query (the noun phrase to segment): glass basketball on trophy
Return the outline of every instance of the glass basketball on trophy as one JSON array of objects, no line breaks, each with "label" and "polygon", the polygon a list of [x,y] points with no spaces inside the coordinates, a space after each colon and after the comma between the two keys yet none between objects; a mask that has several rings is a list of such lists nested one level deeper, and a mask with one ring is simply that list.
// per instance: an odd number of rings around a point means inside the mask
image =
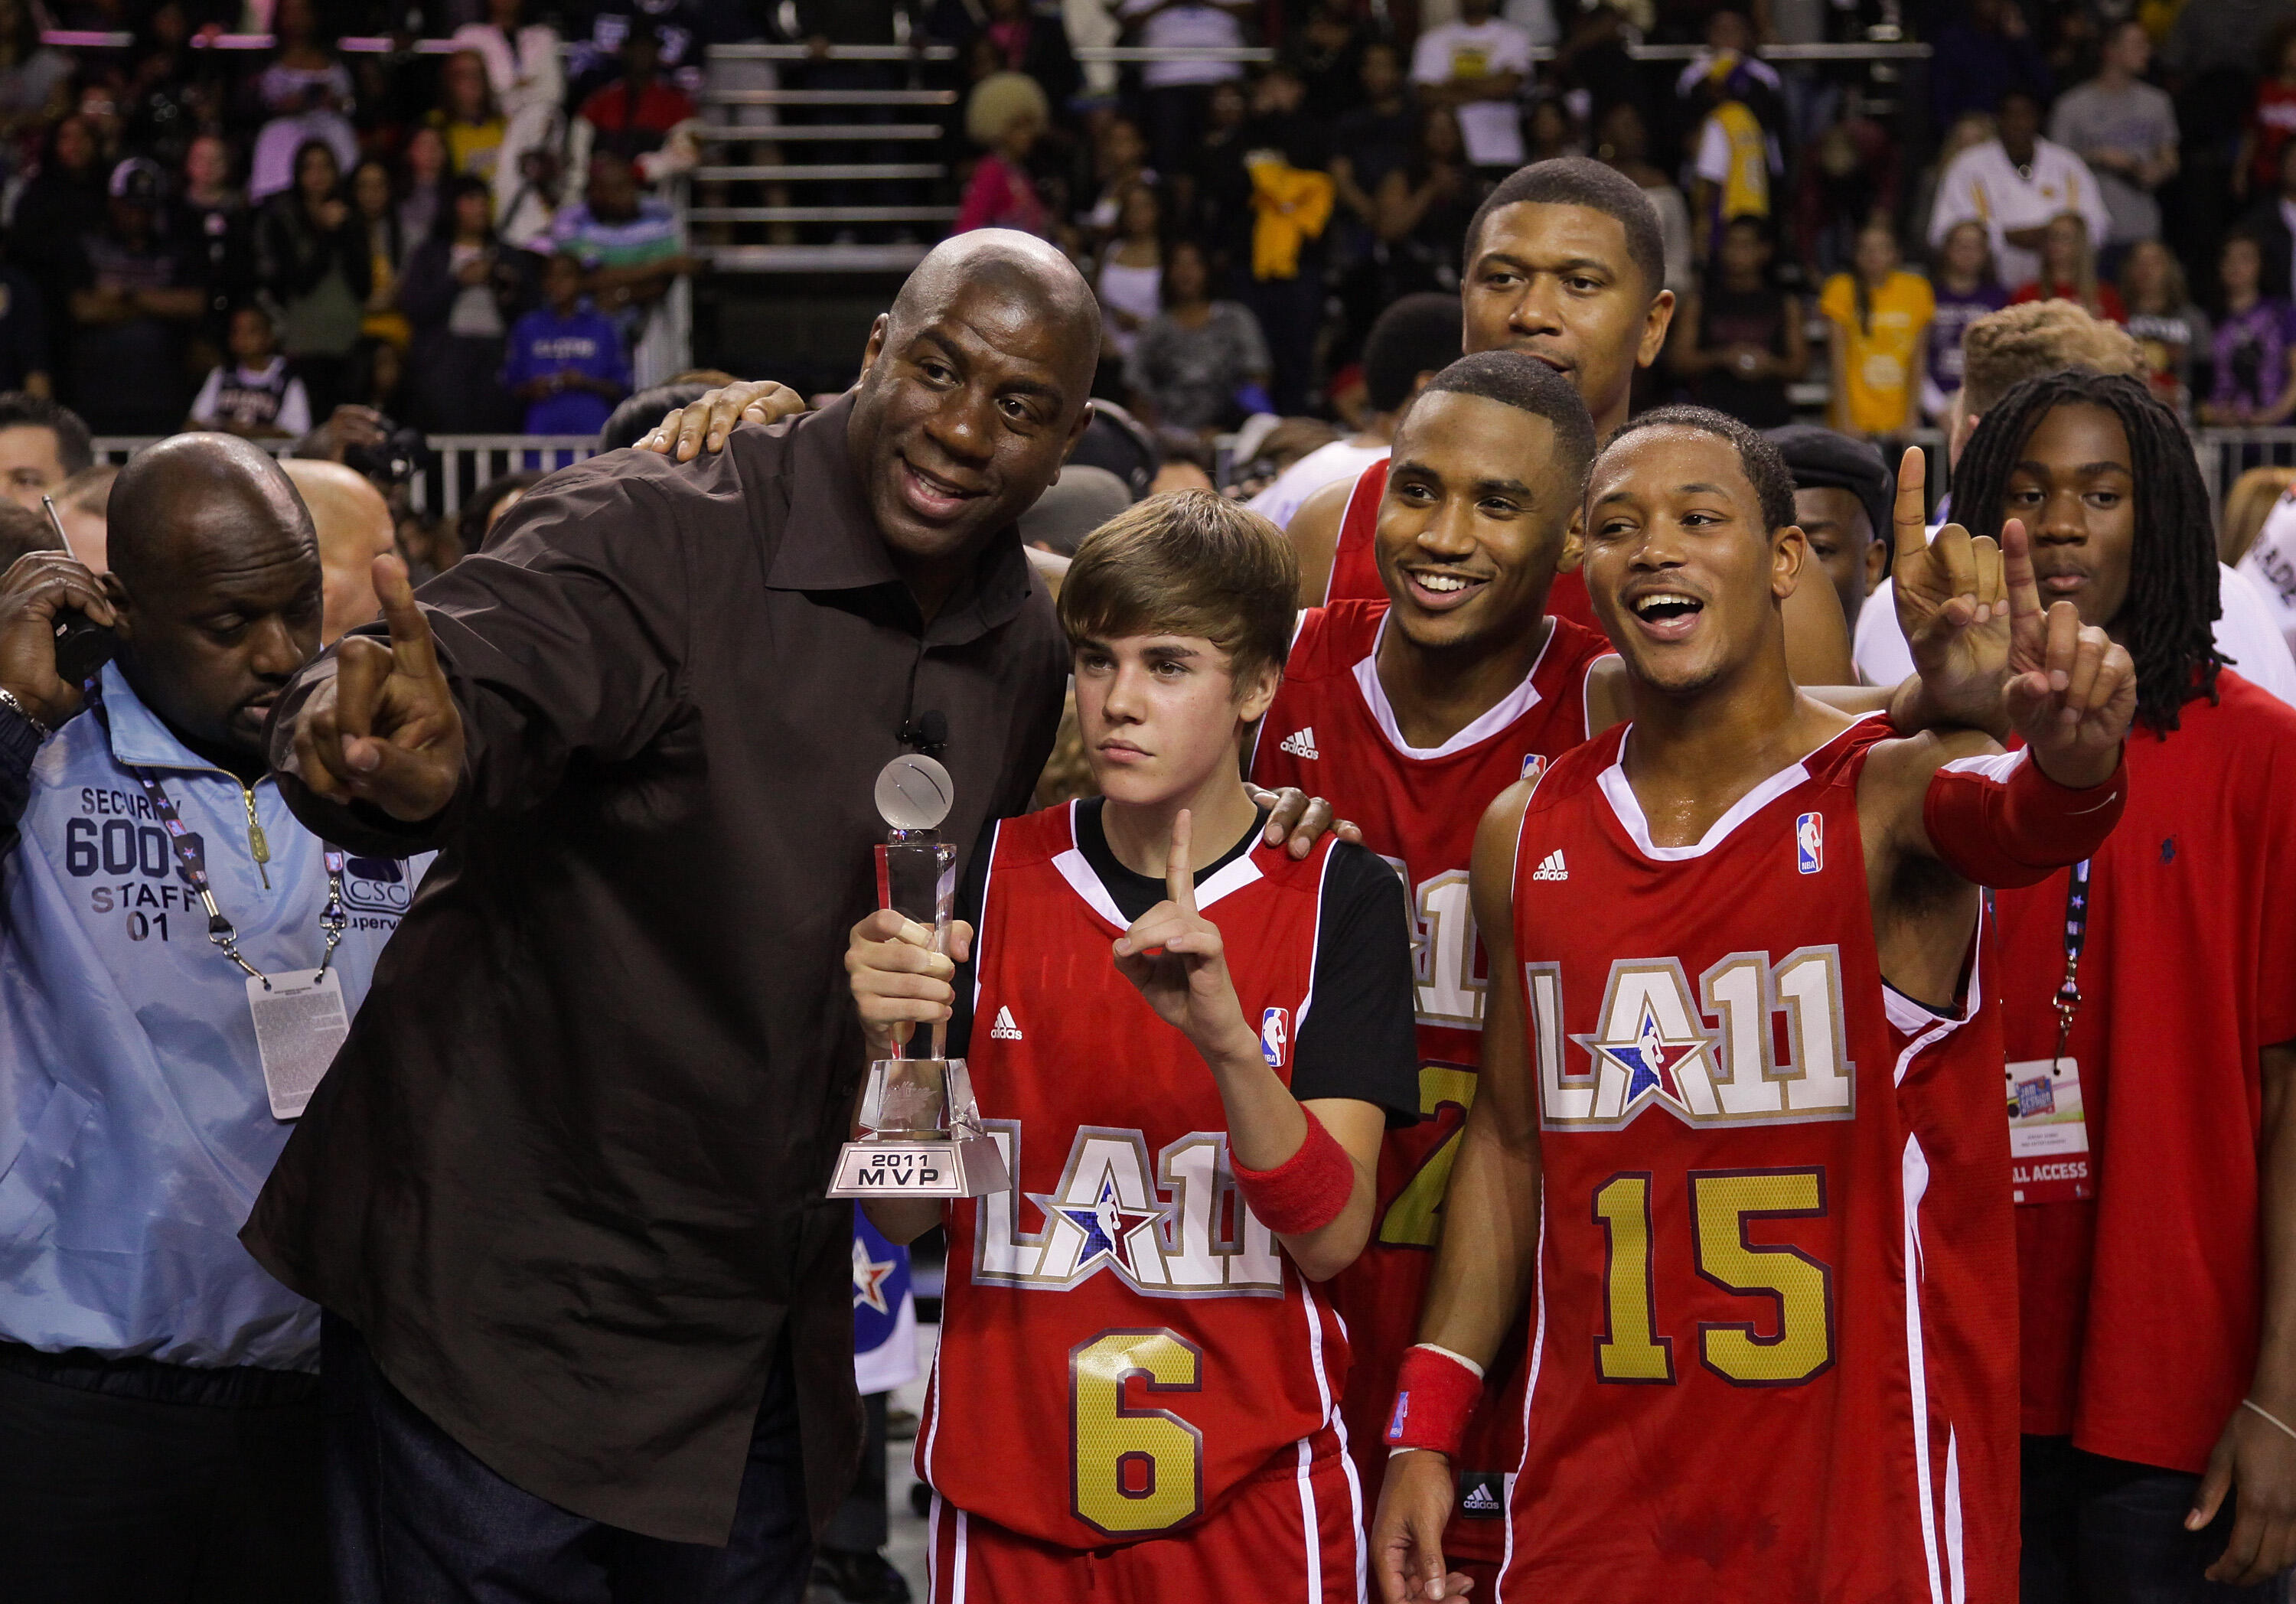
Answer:
[{"label": "glass basketball on trophy", "polygon": [[[1010,1183],[1000,1150],[980,1125],[964,1060],[946,1057],[946,1024],[931,1027],[929,1056],[909,1057],[897,1045],[895,1057],[872,1062],[858,1117],[865,1134],[842,1147],[828,1196],[840,1198],[969,1198],[1007,1190]],[[873,848],[880,904],[934,930],[933,950],[947,954],[955,894],[955,849],[937,833],[954,799],[950,778],[943,765],[928,756],[905,755],[891,761],[877,778],[874,800],[890,830],[887,842]]]}]

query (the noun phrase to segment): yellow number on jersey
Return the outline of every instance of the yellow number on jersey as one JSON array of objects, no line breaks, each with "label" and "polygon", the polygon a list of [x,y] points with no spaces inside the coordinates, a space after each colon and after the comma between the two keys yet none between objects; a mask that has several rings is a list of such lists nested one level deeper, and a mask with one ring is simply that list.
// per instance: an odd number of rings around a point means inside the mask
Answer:
[{"label": "yellow number on jersey", "polygon": [[1462,1125],[1429,1153],[1383,1215],[1376,1239],[1382,1244],[1433,1248],[1438,1243],[1440,1209],[1456,1155],[1465,1112],[1472,1109],[1479,1080],[1474,1071],[1448,1064],[1423,1064],[1419,1072],[1420,1115],[1427,1119],[1436,1117],[1446,1106],[1457,1106],[1463,1112]]},{"label": "yellow number on jersey", "polygon": [[1201,1432],[1166,1410],[1131,1408],[1123,1399],[1127,1382],[1140,1375],[1150,1392],[1201,1390],[1201,1350],[1166,1330],[1109,1331],[1071,1351],[1072,1508],[1080,1519],[1115,1537],[1167,1529],[1201,1512],[1203,1452]]},{"label": "yellow number on jersey", "polygon": [[1670,1339],[1655,1337],[1651,1264],[1650,1175],[1626,1172],[1614,1176],[1595,1193],[1594,1215],[1604,1226],[1608,1239],[1606,1292],[1608,1334],[1597,1342],[1598,1375],[1608,1382],[1671,1382],[1675,1379]]},{"label": "yellow number on jersey", "polygon": [[[1701,1322],[1701,1355],[1707,1367],[1733,1383],[1755,1386],[1792,1385],[1808,1380],[1831,1366],[1833,1333],[1830,1271],[1791,1245],[1756,1247],[1747,1240],[1746,1223],[1751,1217],[1815,1217],[1826,1214],[1823,1172],[1809,1170],[1693,1173],[1690,1176],[1696,1268],[1706,1279],[1731,1292],[1775,1299],[1777,1334],[1760,1338],[1756,1322]],[[1670,1338],[1656,1336],[1649,1174],[1624,1171],[1609,1178],[1594,1194],[1593,1215],[1607,1234],[1605,1301],[1608,1333],[1597,1340],[1598,1375],[1607,1382],[1674,1382]]]},{"label": "yellow number on jersey", "polygon": [[1752,1216],[1810,1217],[1826,1212],[1822,1174],[1814,1169],[1742,1174],[1693,1174],[1691,1178],[1698,1268],[1707,1278],[1734,1292],[1776,1298],[1778,1334],[1767,1339],[1757,1336],[1754,1323],[1704,1324],[1701,1336],[1702,1356],[1709,1367],[1732,1381],[1751,1385],[1792,1384],[1808,1379],[1832,1364],[1830,1274],[1826,1267],[1791,1246],[1753,1247],[1746,1239],[1746,1221]]}]

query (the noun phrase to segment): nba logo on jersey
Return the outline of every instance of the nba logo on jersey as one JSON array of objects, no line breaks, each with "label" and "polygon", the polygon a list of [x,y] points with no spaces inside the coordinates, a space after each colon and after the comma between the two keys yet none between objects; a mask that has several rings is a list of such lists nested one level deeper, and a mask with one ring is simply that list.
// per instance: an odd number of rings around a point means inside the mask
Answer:
[{"label": "nba logo on jersey", "polygon": [[1797,821],[1796,838],[1798,867],[1800,873],[1806,875],[1820,872],[1823,867],[1823,834],[1821,815],[1815,811],[1800,814]]},{"label": "nba logo on jersey", "polygon": [[1535,785],[1543,773],[1546,760],[1545,755],[1534,753],[1524,756],[1520,779],[1530,782]]},{"label": "nba logo on jersey", "polygon": [[1282,1069],[1285,1060],[1289,1022],[1288,1009],[1272,1006],[1263,1012],[1262,1035],[1263,1059],[1271,1069]]}]

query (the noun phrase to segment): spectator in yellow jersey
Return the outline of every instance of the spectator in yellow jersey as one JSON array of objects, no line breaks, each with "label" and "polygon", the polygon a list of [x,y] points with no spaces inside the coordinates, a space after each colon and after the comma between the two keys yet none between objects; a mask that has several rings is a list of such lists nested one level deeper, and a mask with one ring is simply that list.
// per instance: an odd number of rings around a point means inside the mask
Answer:
[{"label": "spectator in yellow jersey", "polygon": [[1895,435],[1918,424],[1916,400],[1922,392],[1925,332],[1936,308],[1928,281],[1901,268],[1898,243],[1891,225],[1877,217],[1859,231],[1851,272],[1834,275],[1823,288],[1819,309],[1832,325],[1832,389],[1828,421],[1836,430],[1870,435]]}]

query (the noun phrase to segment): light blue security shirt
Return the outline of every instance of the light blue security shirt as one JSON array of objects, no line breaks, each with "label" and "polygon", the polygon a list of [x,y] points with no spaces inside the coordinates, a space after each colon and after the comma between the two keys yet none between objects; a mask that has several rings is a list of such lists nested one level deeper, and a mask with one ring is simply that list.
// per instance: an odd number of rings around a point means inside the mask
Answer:
[{"label": "light blue security shirt", "polygon": [[[322,842],[291,816],[268,776],[250,789],[188,750],[136,697],[113,667],[101,681],[111,734],[92,710],[72,720],[37,749],[19,842],[0,866],[0,1338],[53,1352],[77,1347],[184,1365],[316,1369],[318,1310],[270,1278],[236,1238],[292,1126],[271,1115],[243,975],[208,938],[206,916],[129,765],[151,771],[203,848],[213,890],[249,962],[266,974],[318,966],[328,883]],[[429,861],[352,857],[345,867],[347,931],[332,959],[348,1011],[364,1001],[376,961]],[[268,840],[267,889],[250,844],[249,797]]]}]

